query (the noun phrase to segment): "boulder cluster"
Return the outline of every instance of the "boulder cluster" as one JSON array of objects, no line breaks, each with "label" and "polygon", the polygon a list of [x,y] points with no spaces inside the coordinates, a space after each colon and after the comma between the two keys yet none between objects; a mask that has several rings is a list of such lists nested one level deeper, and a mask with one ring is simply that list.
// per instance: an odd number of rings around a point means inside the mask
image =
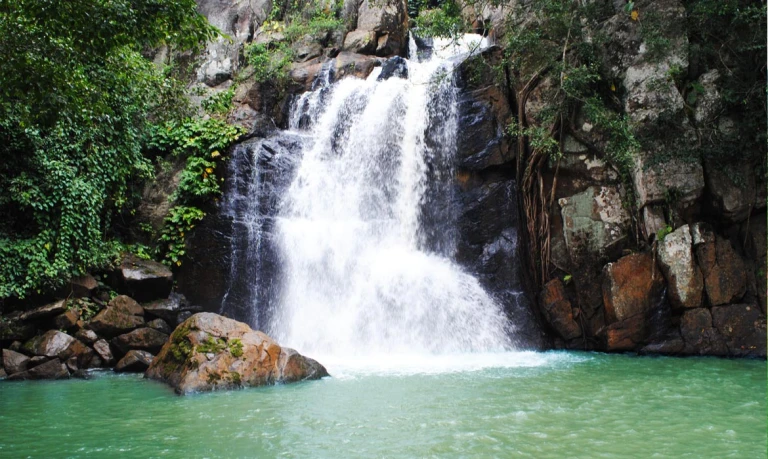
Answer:
[{"label": "boulder cluster", "polygon": [[34,308],[0,317],[0,345],[3,349],[0,364],[0,379],[19,380],[86,378],[94,369],[111,369],[116,372],[146,372],[146,377],[166,382],[182,394],[204,391],[318,379],[328,375],[324,367],[315,361],[279,345],[265,334],[253,330],[246,324],[211,313],[198,312],[200,308],[189,305],[183,296],[172,292],[172,274],[164,265],[151,261],[141,260],[129,255],[111,277],[112,283],[123,291],[129,290],[133,296],[119,295],[109,299],[103,297],[98,281],[90,276],[73,280],[69,298]]},{"label": "boulder cluster", "polygon": [[188,305],[183,296],[171,292],[173,277],[171,271],[162,264],[128,255],[117,269],[104,278],[118,291],[132,294],[109,297],[109,290],[90,275],[74,279],[65,293],[67,298],[34,308],[8,314],[0,318],[0,344],[3,348],[0,375],[12,380],[45,379],[60,379],[72,376],[85,377],[88,370],[111,368],[119,372],[143,372],[162,347],[177,324],[189,317],[197,309]]}]

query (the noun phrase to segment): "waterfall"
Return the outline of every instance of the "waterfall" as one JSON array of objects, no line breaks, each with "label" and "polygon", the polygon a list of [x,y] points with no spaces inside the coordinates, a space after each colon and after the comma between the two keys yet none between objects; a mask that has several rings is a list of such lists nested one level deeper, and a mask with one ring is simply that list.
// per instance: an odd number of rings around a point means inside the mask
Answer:
[{"label": "waterfall", "polygon": [[451,195],[455,185],[453,165],[456,152],[457,96],[453,68],[473,45],[468,40],[458,44],[437,43],[429,60],[393,58],[367,79],[347,78],[332,83],[325,69],[314,89],[296,99],[290,117],[290,129],[304,137],[295,171],[274,213],[273,244],[280,260],[279,284],[268,329],[280,341],[309,354],[442,353],[493,351],[511,348],[509,324],[501,306],[483,289],[477,279],[453,261],[456,233]]}]

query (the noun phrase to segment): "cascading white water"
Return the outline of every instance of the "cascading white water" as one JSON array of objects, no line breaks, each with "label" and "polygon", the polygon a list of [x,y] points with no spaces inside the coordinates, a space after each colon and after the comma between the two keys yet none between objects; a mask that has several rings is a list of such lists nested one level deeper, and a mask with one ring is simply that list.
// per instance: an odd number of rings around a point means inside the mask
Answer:
[{"label": "cascading white water", "polygon": [[[454,56],[470,49],[467,43],[454,48],[438,42],[432,57],[425,62],[407,61],[408,77],[377,80],[378,71],[366,80],[347,78],[331,85],[325,84],[299,98],[291,116],[291,129],[311,132],[295,177],[281,203],[275,229],[282,264],[283,280],[281,295],[270,329],[278,340],[311,355],[350,355],[477,352],[510,349],[508,321],[501,309],[474,278],[451,260],[450,248],[439,252],[427,249],[422,213],[426,206],[449,206],[450,196],[427,195],[428,180],[451,180],[452,170],[434,166],[450,163],[455,151],[457,118],[456,89],[453,79]],[[451,233],[450,228],[437,228],[439,232]]]}]

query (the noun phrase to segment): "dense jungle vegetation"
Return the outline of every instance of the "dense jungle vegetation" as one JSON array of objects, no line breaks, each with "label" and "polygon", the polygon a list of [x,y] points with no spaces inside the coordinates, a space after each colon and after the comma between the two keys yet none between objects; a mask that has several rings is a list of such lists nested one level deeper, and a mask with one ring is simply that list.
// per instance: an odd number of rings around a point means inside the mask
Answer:
[{"label": "dense jungle vegetation", "polygon": [[[187,161],[178,193],[155,251],[146,254],[180,265],[184,255],[184,236],[204,215],[198,203],[221,192],[216,170],[225,148],[239,137],[241,131],[223,121],[232,92],[204,102],[209,117],[194,117],[185,97],[186,86],[177,77],[182,70],[172,65],[159,66],[149,61],[147,52],[160,46],[195,53],[220,33],[196,12],[195,0],[96,1],[84,0],[0,0],[0,271],[0,298],[19,298],[56,289],[71,277],[109,266],[125,247],[122,237],[144,183],[153,177],[155,158],[171,154]],[[531,252],[543,254],[536,264],[540,279],[547,277],[547,212],[553,196],[544,189],[540,166],[561,154],[561,134],[569,132],[574,113],[581,109],[612,138],[605,151],[626,177],[638,142],[621,111],[621,89],[600,67],[600,53],[609,37],[600,34],[600,24],[614,12],[608,2],[541,0],[509,7],[501,41],[506,59],[499,69],[500,83],[512,88],[518,116],[525,111],[528,96],[545,77],[555,82],[554,95],[535,124],[513,122],[507,130],[518,150],[518,172],[528,215]],[[690,48],[703,64],[699,68],[721,68],[725,76],[724,97],[731,109],[747,112],[742,131],[757,134],[739,137],[739,148],[721,149],[717,143],[701,142],[693,154],[715,156],[726,162],[765,154],[765,2],[741,0],[685,0]],[[455,0],[420,0],[409,2],[409,14],[421,36],[452,36],[488,26],[466,23],[461,6]],[[291,8],[274,8],[266,26],[279,16],[286,36],[296,38],[312,28],[335,29],[343,26],[338,5],[330,9],[316,9],[307,26]],[[291,57],[288,47],[271,50],[255,44],[244,51],[256,79],[283,78]],[[642,24],[644,37],[655,53],[662,54],[671,46],[653,13],[629,2],[625,14]],[[672,71],[670,76],[692,104],[697,94],[696,75]],[[726,65],[722,58],[722,49],[732,58]],[[731,71],[732,65],[749,71]],[[497,6],[494,2],[474,6]]]}]

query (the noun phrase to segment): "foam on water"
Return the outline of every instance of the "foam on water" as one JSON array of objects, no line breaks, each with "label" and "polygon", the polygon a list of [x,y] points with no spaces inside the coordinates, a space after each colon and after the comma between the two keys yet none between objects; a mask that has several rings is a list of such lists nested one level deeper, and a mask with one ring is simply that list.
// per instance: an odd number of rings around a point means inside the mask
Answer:
[{"label": "foam on water", "polygon": [[386,353],[376,353],[363,356],[357,355],[322,354],[315,356],[323,363],[334,378],[353,379],[371,376],[404,376],[472,372],[495,369],[505,369],[542,367],[550,370],[593,359],[589,356],[559,352],[510,351],[512,352],[498,352],[450,353],[434,355],[422,354]]}]

